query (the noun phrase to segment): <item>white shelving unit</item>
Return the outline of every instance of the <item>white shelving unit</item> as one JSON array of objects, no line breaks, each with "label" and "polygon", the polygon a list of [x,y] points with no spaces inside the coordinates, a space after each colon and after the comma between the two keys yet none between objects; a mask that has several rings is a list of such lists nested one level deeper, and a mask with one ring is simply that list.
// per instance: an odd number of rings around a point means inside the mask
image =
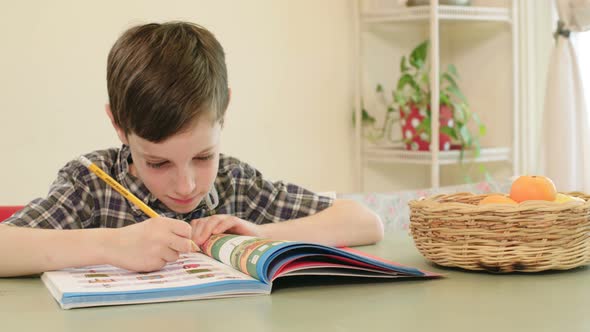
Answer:
[{"label": "white shelving unit", "polygon": [[[485,7],[457,6],[439,5],[437,12],[439,20],[460,21],[497,21],[510,23],[512,19],[511,11],[507,8]],[[430,6],[418,6],[416,7],[402,7],[391,10],[385,10],[372,12],[367,10],[361,14],[361,18],[362,23],[379,23],[394,22],[417,21],[425,21],[430,20]]]},{"label": "white shelving unit", "polygon": [[518,43],[517,0],[507,1],[506,7],[457,6],[438,5],[438,0],[431,0],[431,6],[403,7],[380,9],[362,9],[362,0],[357,0],[355,9],[356,53],[356,68],[355,119],[361,119],[363,80],[363,52],[362,41],[364,29],[378,25],[397,24],[428,24],[430,44],[429,54],[430,68],[432,125],[431,130],[432,138],[430,151],[409,151],[399,146],[380,147],[367,144],[363,140],[361,120],[355,122],[356,154],[358,190],[364,191],[364,173],[368,162],[381,162],[401,164],[430,165],[430,185],[435,188],[440,187],[440,166],[459,163],[459,151],[439,151],[439,127],[439,105],[440,41],[440,32],[441,22],[469,25],[475,22],[485,22],[509,25],[511,34],[512,103],[512,142],[511,146],[482,147],[479,156],[475,159],[472,152],[465,152],[463,162],[492,162],[505,161],[511,163],[513,176],[518,168],[519,145],[518,138],[519,118],[517,110],[519,101],[518,52]]},{"label": "white shelving unit", "polygon": [[[368,147],[364,149],[364,157],[366,161],[382,161],[395,163],[429,165],[433,164],[432,151],[411,151],[401,148],[390,148]],[[480,155],[476,159],[471,151],[466,151],[462,161],[467,162],[482,162],[507,161],[511,161],[511,149],[508,147],[500,147],[496,148],[485,148],[480,151]],[[456,164],[459,158],[460,151],[456,150],[449,151],[438,151],[438,165],[449,165]]]}]

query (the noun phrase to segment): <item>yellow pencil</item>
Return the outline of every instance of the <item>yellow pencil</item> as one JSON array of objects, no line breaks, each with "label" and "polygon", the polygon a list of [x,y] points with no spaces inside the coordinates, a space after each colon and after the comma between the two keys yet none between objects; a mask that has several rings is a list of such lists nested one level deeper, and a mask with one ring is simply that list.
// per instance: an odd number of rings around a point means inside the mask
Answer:
[{"label": "yellow pencil", "polygon": [[[130,192],[110,176],[84,156],[80,156],[78,160],[91,171],[104,181],[128,200],[139,208],[150,217],[157,217],[159,216],[156,212]],[[198,246],[191,239],[192,246],[195,251],[199,251]]]}]

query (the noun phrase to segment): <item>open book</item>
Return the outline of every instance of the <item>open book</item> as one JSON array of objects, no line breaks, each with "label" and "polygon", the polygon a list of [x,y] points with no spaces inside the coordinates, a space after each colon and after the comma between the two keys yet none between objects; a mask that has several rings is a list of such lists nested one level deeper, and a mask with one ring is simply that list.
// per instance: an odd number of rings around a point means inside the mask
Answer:
[{"label": "open book", "polygon": [[403,266],[377,258],[350,248],[337,248],[302,242],[278,241],[244,236],[221,234],[212,236],[201,246],[202,252],[183,254],[176,262],[170,263],[159,271],[147,273],[136,273],[106,265],[84,267],[47,272],[42,275],[42,280],[63,309],[93,306],[203,299],[222,297],[267,294],[271,293],[272,283],[278,277],[301,275],[329,275],[376,278],[434,277],[439,275]]}]

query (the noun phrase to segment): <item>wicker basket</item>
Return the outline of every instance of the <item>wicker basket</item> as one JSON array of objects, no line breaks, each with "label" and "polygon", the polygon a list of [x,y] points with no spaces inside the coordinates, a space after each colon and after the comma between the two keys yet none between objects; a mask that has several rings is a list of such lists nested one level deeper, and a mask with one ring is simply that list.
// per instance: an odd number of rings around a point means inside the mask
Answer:
[{"label": "wicker basket", "polygon": [[567,270],[590,263],[590,196],[580,193],[569,193],[570,195],[584,198],[585,202],[556,203],[544,201],[529,201],[516,205],[505,205],[493,204],[478,206],[478,202],[488,195],[476,195],[469,193],[459,193],[448,195],[439,195],[410,202],[410,230],[419,251],[429,260],[442,266],[457,267],[470,270],[482,270],[498,273],[518,271],[523,272],[536,272],[546,270]]}]

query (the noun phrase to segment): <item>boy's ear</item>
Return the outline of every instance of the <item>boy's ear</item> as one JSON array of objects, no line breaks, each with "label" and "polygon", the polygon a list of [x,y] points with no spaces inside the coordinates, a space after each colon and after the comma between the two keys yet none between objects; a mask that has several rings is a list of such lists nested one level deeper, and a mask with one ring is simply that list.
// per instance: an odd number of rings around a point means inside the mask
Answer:
[{"label": "boy's ear", "polygon": [[123,130],[115,123],[113,115],[110,106],[110,104],[105,104],[105,111],[110,120],[112,125],[116,132],[119,138],[123,144],[128,145],[128,142],[127,137]]},{"label": "boy's ear", "polygon": [[[231,101],[232,90],[231,87],[228,87],[228,106],[229,108],[229,104]],[[225,115],[223,119],[221,119],[221,128],[223,129],[225,121]],[[226,110],[227,112],[227,109]]]}]

